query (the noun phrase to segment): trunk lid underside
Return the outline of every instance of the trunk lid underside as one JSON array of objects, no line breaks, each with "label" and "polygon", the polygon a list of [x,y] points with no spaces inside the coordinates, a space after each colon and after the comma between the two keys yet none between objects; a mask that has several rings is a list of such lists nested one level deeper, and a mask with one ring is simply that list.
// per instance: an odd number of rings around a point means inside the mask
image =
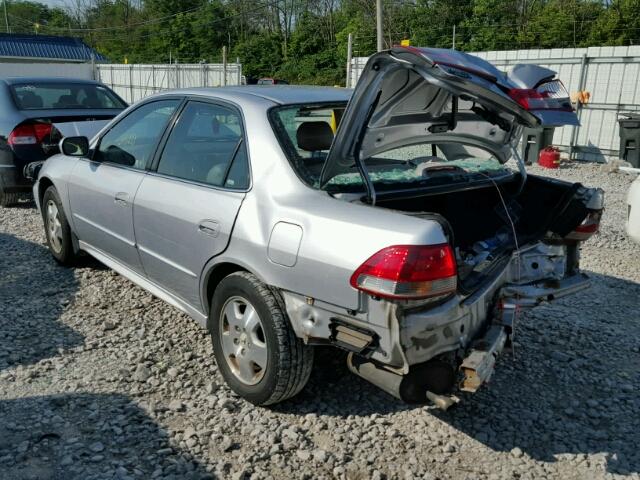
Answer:
[{"label": "trunk lid underside", "polygon": [[510,158],[512,148],[519,142],[522,127],[573,125],[579,123],[567,97],[562,109],[528,110],[508,95],[511,90],[533,89],[542,82],[553,79],[555,72],[535,65],[516,65],[508,75],[478,57],[452,50],[408,47],[392,49],[372,56],[367,63],[340,123],[321,175],[320,184],[323,189],[335,176],[350,172],[356,166],[366,185],[370,184],[364,160],[381,152],[426,141],[458,142],[479,147],[491,152],[502,164]]}]

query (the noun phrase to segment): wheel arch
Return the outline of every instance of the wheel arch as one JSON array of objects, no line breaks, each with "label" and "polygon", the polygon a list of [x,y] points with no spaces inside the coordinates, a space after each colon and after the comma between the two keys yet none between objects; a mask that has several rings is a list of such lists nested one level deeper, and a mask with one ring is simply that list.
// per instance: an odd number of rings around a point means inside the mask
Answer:
[{"label": "wheel arch", "polygon": [[[213,295],[217,287],[224,278],[233,273],[243,271],[253,273],[245,266],[232,261],[222,261],[211,266],[207,269],[203,276],[201,292],[203,299],[203,304],[205,309],[205,313],[208,317],[211,307],[211,303]],[[207,321],[207,327],[209,330],[209,321]]]},{"label": "wheel arch", "polygon": [[[48,188],[54,187],[60,196],[60,192],[58,188],[50,178],[46,176],[43,176],[38,178],[37,205],[39,205],[41,215],[44,217],[44,207],[43,203],[44,195]],[[73,219],[69,210],[70,208],[61,196],[62,207],[70,227],[71,237],[74,253],[78,254],[81,250],[79,244],[78,238],[74,230]]]},{"label": "wheel arch", "polygon": [[44,194],[49,187],[55,186],[53,182],[50,178],[45,176],[38,179],[38,203],[42,209],[42,205]]}]

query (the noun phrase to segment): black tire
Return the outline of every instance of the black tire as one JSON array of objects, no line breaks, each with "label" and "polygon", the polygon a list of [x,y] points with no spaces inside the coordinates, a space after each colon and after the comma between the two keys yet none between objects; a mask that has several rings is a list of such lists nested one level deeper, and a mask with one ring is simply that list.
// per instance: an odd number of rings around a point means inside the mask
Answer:
[{"label": "black tire", "polygon": [[[209,319],[209,324],[215,357],[219,370],[229,387],[240,396],[256,405],[266,405],[278,403],[294,396],[302,390],[308,381],[313,365],[313,347],[306,345],[295,334],[289,322],[280,296],[249,272],[236,272],[223,279],[216,289],[213,295]],[[259,381],[252,385],[244,383],[232,369],[223,349],[223,331],[227,317],[223,317],[223,310],[231,300],[237,298],[246,299],[258,314],[267,354],[266,367]]]},{"label": "black tire", "polygon": [[[51,185],[45,192],[43,198],[41,207],[47,240],[47,244],[52,255],[60,264],[68,266],[73,265],[77,258],[73,247],[70,227],[65,215],[60,198],[55,187]],[[57,217],[60,224],[59,233],[60,235],[57,241],[52,239],[52,233],[50,227],[50,217],[48,213],[48,209],[50,202],[55,205],[57,212]]]},{"label": "black tire", "polygon": [[20,197],[19,193],[12,192],[10,193],[4,192],[0,186],[0,207],[8,207],[14,205],[18,203]]}]

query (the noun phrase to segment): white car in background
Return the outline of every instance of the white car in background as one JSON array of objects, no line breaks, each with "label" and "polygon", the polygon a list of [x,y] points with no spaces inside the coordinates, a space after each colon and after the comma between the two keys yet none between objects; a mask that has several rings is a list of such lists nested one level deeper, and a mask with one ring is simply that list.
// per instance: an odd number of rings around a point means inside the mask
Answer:
[{"label": "white car in background", "polygon": [[635,242],[640,243],[640,174],[633,183],[632,183],[628,193],[627,200],[628,207],[627,228],[626,226],[627,233]]}]

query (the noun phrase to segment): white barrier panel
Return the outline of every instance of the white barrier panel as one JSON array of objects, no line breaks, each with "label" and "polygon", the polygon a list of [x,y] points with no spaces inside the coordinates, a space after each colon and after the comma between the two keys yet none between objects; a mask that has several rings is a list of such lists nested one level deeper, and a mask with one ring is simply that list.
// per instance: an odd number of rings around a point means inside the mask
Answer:
[{"label": "white barrier panel", "polygon": [[18,62],[8,63],[0,62],[0,77],[55,77],[70,78],[93,79],[93,72],[91,64],[79,63],[66,63],[58,62],[46,63],[32,62],[34,63]]},{"label": "white barrier panel", "polygon": [[230,85],[237,85],[241,83],[242,70],[240,64],[233,63],[225,65],[218,64],[97,64],[98,79],[103,83],[111,88],[128,102],[132,103],[154,93],[168,89]]}]

